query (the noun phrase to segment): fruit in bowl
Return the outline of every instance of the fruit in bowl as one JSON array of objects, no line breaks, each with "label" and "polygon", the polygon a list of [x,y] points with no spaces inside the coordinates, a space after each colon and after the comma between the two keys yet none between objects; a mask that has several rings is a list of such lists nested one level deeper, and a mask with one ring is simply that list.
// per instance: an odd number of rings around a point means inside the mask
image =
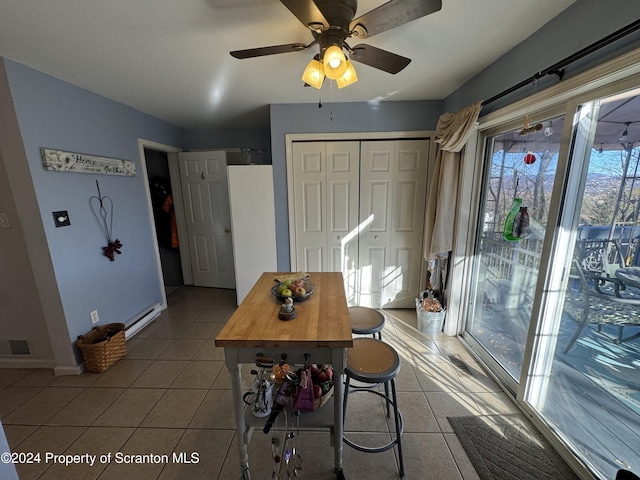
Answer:
[{"label": "fruit in bowl", "polygon": [[316,286],[307,280],[298,279],[292,281],[288,280],[284,282],[279,283],[272,288],[272,294],[281,300],[285,300],[287,298],[292,298],[297,301],[305,300],[313,294]]}]

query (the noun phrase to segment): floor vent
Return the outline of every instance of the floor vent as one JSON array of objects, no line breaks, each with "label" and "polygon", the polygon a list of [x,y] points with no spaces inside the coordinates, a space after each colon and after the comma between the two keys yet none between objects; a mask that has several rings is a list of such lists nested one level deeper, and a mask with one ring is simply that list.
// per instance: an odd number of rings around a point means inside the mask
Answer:
[{"label": "floor vent", "polygon": [[27,340],[10,340],[2,339],[0,342],[0,355],[30,355],[29,345]]},{"label": "floor vent", "polygon": [[458,357],[454,355],[448,355],[448,358],[452,365],[456,367],[459,370],[469,375],[473,375],[473,373],[466,363],[463,361]]}]

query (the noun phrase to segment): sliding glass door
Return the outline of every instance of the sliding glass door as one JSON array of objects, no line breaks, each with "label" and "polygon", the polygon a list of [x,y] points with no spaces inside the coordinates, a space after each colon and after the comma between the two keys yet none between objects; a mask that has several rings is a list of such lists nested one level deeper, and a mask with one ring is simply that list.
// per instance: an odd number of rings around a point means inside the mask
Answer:
[{"label": "sliding glass door", "polygon": [[467,323],[467,332],[492,359],[497,362],[514,383],[520,378],[539,270],[542,248],[547,229],[549,204],[554,183],[564,116],[560,115],[533,122],[528,118],[511,128],[486,137],[484,187],[475,249],[474,294],[470,316]]},{"label": "sliding glass door", "polygon": [[599,478],[615,478],[619,469],[640,472],[640,247],[640,90],[630,80],[617,88],[613,86],[558,106],[550,113],[534,112],[519,121],[484,131],[484,168],[470,274],[464,338],[548,435],[576,456],[584,468]]},{"label": "sliding glass door", "polygon": [[600,478],[614,478],[620,468],[640,473],[640,291],[640,252],[638,248],[640,207],[640,91],[631,91],[579,104],[573,127],[567,183],[562,196],[559,225],[550,265],[548,286],[537,332],[525,399]]}]

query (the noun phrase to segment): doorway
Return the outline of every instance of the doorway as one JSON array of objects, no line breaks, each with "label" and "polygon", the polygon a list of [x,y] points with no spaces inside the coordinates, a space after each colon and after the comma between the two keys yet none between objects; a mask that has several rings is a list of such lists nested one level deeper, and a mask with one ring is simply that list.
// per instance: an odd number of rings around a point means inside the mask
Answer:
[{"label": "doorway", "polygon": [[178,234],[175,210],[172,191],[168,156],[167,152],[144,148],[144,155],[146,163],[147,177],[150,193],[157,240],[165,291],[169,293],[184,284],[179,246],[180,239]]}]

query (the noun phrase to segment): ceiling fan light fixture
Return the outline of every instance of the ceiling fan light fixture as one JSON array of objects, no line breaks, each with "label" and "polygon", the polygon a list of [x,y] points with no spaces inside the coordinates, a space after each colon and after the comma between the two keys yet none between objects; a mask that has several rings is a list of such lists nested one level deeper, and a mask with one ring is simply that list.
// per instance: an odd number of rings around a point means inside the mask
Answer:
[{"label": "ceiling fan light fixture", "polygon": [[310,61],[305,70],[302,76],[302,80],[307,84],[317,89],[321,89],[325,77],[324,68],[321,62],[315,58]]},{"label": "ceiling fan light fixture", "polygon": [[352,63],[348,60],[346,60],[346,69],[344,74],[336,80],[338,88],[340,89],[350,85],[358,81],[357,75]]},{"label": "ceiling fan light fixture", "polygon": [[333,80],[336,80],[344,74],[347,68],[346,59],[342,50],[339,46],[334,44],[328,47],[324,53],[323,60],[324,72],[327,77]]}]

